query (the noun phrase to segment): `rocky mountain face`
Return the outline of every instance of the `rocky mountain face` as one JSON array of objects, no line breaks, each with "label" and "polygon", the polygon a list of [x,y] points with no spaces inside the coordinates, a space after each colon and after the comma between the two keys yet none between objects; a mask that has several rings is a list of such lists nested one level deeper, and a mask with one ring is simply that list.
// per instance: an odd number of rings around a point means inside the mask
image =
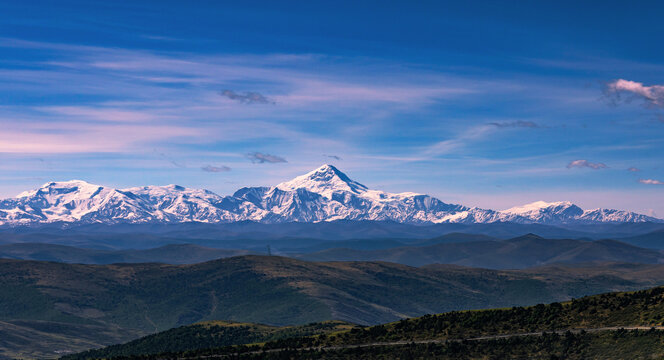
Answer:
[{"label": "rocky mountain face", "polygon": [[0,201],[0,224],[13,226],[41,223],[165,223],[188,222],[222,223],[252,221],[268,223],[333,221],[338,220],[371,220],[418,224],[435,223],[487,223],[500,222],[558,224],[584,223],[663,222],[663,220],[626,211],[605,209],[584,210],[569,202],[538,202],[502,211],[466,207],[462,205],[445,203],[431,196],[409,192],[391,193],[371,189],[353,180],[333,166],[325,165],[308,173],[272,187],[246,187],[238,190],[231,196],[221,196],[207,190],[191,189],[175,185],[137,187],[125,189],[114,189],[77,180],[47,183],[38,189],[24,192],[13,198]]}]

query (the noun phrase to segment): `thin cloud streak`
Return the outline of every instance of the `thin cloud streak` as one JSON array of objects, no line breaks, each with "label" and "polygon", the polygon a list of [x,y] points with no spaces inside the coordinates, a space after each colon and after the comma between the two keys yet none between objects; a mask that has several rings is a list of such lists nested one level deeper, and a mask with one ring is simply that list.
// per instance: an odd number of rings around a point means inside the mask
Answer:
[{"label": "thin cloud streak", "polygon": [[205,172],[215,173],[226,172],[231,171],[231,168],[227,166],[217,166],[207,165],[201,168],[201,170]]},{"label": "thin cloud streak", "polygon": [[534,122],[519,120],[518,121],[502,122],[493,122],[477,126],[472,126],[451,139],[440,141],[431,145],[424,150],[422,155],[426,157],[437,156],[448,154],[454,151],[467,146],[473,142],[479,141],[488,137],[493,133],[504,129],[515,128],[528,128],[532,129],[541,127]]},{"label": "thin cloud streak", "polygon": [[254,163],[258,163],[260,164],[267,163],[285,163],[288,161],[282,157],[274,155],[258,152],[255,152],[247,154],[247,158],[251,160],[253,164]]},{"label": "thin cloud streak", "polygon": [[337,160],[344,160],[340,157],[335,155],[329,155],[323,154],[323,156],[329,158]]},{"label": "thin cloud streak", "polygon": [[518,120],[520,121],[504,122],[492,122],[487,124],[492,125],[497,127],[500,128],[540,128],[541,126],[534,122],[530,121],[526,121]]},{"label": "thin cloud streak", "polygon": [[591,162],[587,160],[583,159],[578,159],[580,160],[575,160],[570,162],[567,166],[568,169],[577,168],[589,168],[595,170],[604,169],[609,167],[605,164],[600,162]]}]

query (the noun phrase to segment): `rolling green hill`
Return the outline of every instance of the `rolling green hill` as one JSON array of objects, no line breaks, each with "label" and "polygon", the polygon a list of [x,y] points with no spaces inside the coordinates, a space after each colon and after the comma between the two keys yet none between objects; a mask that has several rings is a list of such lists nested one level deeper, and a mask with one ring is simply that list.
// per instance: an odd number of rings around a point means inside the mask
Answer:
[{"label": "rolling green hill", "polygon": [[[602,292],[640,289],[664,283],[664,265],[598,264],[586,267],[558,266],[516,271],[500,271],[445,265],[436,265],[419,268],[389,263],[355,262],[315,263],[280,257],[243,256],[190,265],[138,264],[86,265],[0,259],[0,330],[21,327],[22,341],[0,341],[0,356],[52,357],[55,351],[78,351],[134,339],[140,336],[202,321],[223,320],[280,325],[292,325],[333,320],[369,325],[432,313],[459,310],[518,306],[564,300]],[[67,328],[67,338],[59,335]],[[38,353],[33,349],[49,349]]]},{"label": "rolling green hill", "polygon": [[[249,346],[191,349],[186,353],[157,355],[162,351],[157,347],[144,347],[139,352],[133,343],[67,357],[71,359],[104,358],[124,354],[141,354],[143,359],[193,358],[212,355],[228,355],[233,358],[259,359],[302,358],[308,359],[381,358],[397,358],[396,353],[405,358],[429,358],[434,354],[441,358],[536,358],[540,359],[563,358],[590,358],[617,359],[624,358],[658,358],[664,355],[664,293],[664,286],[644,291],[601,294],[561,303],[501,309],[453,312],[410,319],[364,328],[354,328],[321,335],[286,338]],[[176,341],[196,343],[199,336],[180,335]],[[151,336],[165,341],[173,337],[173,333],[166,332]]]}]

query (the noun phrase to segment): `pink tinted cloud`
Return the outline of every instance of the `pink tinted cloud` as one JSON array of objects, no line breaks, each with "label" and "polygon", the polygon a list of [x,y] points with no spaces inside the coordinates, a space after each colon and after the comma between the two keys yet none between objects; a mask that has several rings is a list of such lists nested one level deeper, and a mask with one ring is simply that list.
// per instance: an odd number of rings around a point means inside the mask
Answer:
[{"label": "pink tinted cloud", "polygon": [[638,181],[643,184],[652,185],[664,185],[664,181],[657,180],[653,179],[639,179]]},{"label": "pink tinted cloud", "polygon": [[43,123],[38,123],[19,127],[7,128],[0,133],[0,153],[39,153],[43,154],[62,153],[111,152],[126,152],[142,148],[151,143],[161,142],[166,139],[186,141],[186,139],[204,136],[204,130],[171,125],[113,124],[104,125],[100,124],[60,123],[55,124]]},{"label": "pink tinted cloud", "polygon": [[79,118],[83,120],[94,121],[121,122],[145,122],[154,120],[158,118],[163,118],[163,116],[157,116],[153,113],[142,111],[137,111],[112,108],[98,108],[78,106],[53,106],[51,107],[43,107],[39,109],[45,112],[50,113],[68,116],[68,117]]},{"label": "pink tinted cloud", "polygon": [[633,81],[622,79],[618,79],[608,84],[606,89],[609,96],[616,102],[621,100],[620,95],[624,93],[628,93],[633,95],[638,98],[642,99],[647,106],[660,107],[664,107],[664,86],[660,85],[655,85],[647,86],[640,82]]}]

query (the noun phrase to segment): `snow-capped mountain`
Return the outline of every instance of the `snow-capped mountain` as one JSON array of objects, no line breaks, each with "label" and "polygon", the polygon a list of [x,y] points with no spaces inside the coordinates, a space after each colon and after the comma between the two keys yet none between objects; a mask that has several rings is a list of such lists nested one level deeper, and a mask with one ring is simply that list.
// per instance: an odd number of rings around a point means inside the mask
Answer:
[{"label": "snow-capped mountain", "polygon": [[293,222],[314,222],[340,220],[387,220],[404,223],[484,223],[503,222],[557,224],[623,222],[662,222],[663,220],[625,211],[600,209],[586,211],[569,202],[538,202],[501,211],[490,210],[445,203],[431,196],[414,193],[389,193],[371,189],[351,179],[332,165],[325,165],[308,173],[272,187],[250,187],[241,189],[231,196],[221,196],[207,190],[190,189],[175,185],[137,187],[125,189],[114,189],[77,180],[48,183],[37,189],[21,193],[17,197],[0,201],[0,224],[13,226],[55,222],[78,223],[162,223],[185,222],[225,223],[249,220],[268,223]]},{"label": "snow-capped mountain", "polygon": [[602,209],[584,210],[569,201],[557,202],[550,202],[539,201],[524,205],[500,211],[500,213],[506,216],[514,216],[524,218],[533,223],[554,224],[593,223],[613,223],[636,222],[661,222],[663,220],[632,212],[612,209]]}]

